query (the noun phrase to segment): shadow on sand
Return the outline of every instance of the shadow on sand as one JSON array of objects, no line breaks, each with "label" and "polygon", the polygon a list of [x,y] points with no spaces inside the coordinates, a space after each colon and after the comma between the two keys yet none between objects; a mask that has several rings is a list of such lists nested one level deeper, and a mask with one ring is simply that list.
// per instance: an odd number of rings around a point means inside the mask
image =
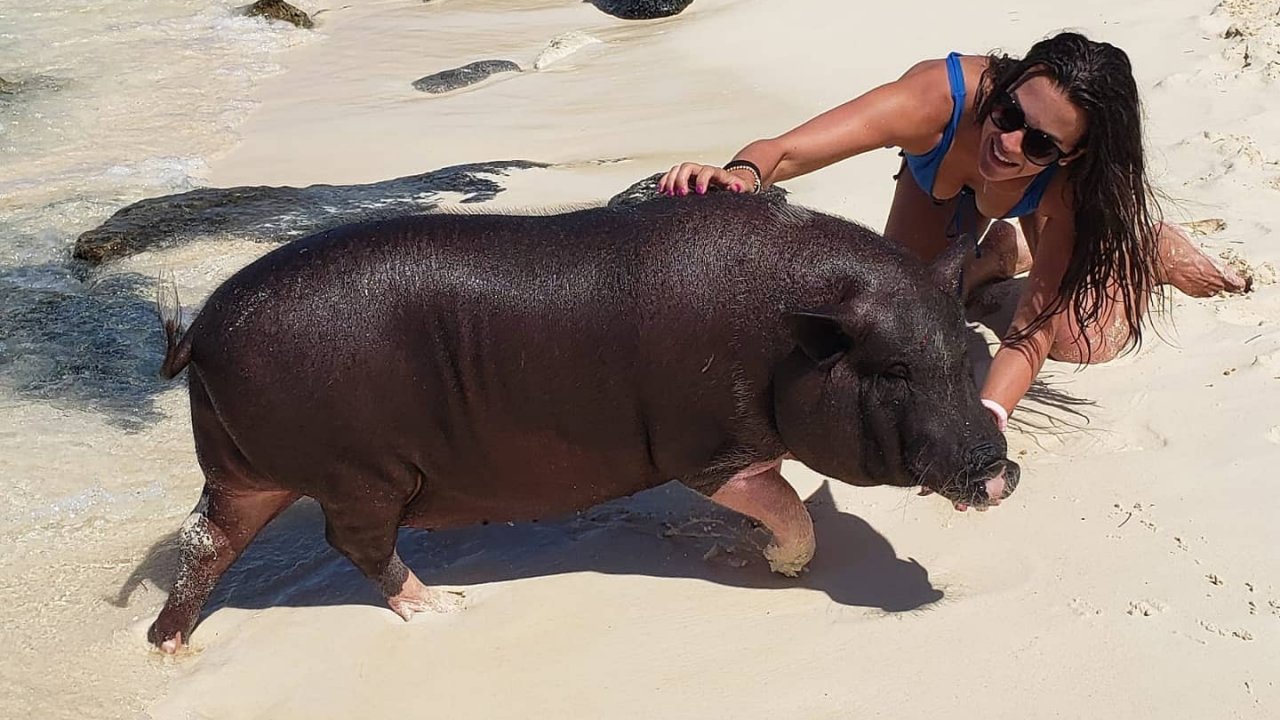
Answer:
[{"label": "shadow on sand", "polygon": [[[469,586],[499,581],[577,572],[705,579],[718,584],[763,590],[801,587],[823,592],[836,603],[900,613],[940,600],[944,594],[930,583],[927,570],[912,559],[899,559],[889,542],[864,520],[838,510],[825,483],[806,501],[815,522],[818,551],[807,572],[797,579],[773,575],[759,552],[769,538],[765,530],[676,483],[672,483],[559,520],[430,532],[402,529],[398,549],[403,559],[428,585]],[[325,543],[322,513],[316,503],[303,499],[268,526],[218,584],[201,618],[223,607],[255,609],[277,606],[303,607],[359,604],[385,606],[382,597],[354,566]],[[114,603],[124,606],[134,590],[145,581],[166,590],[171,587],[177,556],[173,534],[155,544],[121,589]]]}]

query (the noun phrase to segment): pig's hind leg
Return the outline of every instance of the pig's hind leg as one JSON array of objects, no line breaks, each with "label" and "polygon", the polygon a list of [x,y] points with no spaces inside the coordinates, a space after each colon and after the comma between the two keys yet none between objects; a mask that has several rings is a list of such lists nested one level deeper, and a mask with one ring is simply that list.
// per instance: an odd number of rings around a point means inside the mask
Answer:
[{"label": "pig's hind leg", "polygon": [[193,423],[198,457],[206,478],[201,500],[178,532],[179,565],[174,585],[161,612],[148,631],[148,640],[165,653],[175,653],[189,639],[209,595],[220,577],[234,562],[262,528],[299,497],[299,493],[273,488],[256,474],[230,438],[213,408],[197,376],[193,373],[190,379]]},{"label": "pig's hind leg", "polygon": [[326,537],[330,545],[347,557],[367,577],[375,583],[394,612],[408,622],[416,612],[447,612],[460,606],[460,596],[456,593],[425,586],[403,562],[396,551],[395,546],[406,498],[371,498],[366,495],[358,498],[321,498],[320,502],[326,518]]},{"label": "pig's hind leg", "polygon": [[812,558],[815,550],[815,537],[812,521],[807,509],[793,488],[780,474],[780,460],[751,466],[738,473],[709,495],[711,501],[760,521],[772,532],[773,540],[765,549],[764,554],[774,572],[793,577],[798,575]]}]

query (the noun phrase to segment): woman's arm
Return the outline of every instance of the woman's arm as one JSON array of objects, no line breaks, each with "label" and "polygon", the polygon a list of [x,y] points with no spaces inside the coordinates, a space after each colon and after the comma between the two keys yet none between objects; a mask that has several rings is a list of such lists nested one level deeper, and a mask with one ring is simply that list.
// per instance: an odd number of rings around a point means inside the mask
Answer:
[{"label": "woman's arm", "polygon": [[[1060,182],[1052,184],[1030,227],[1024,228],[1029,244],[1035,248],[1033,265],[1010,327],[1009,333],[1028,326],[1042,311],[1053,303],[1071,256],[1075,239],[1073,216],[1064,173],[1059,173]],[[1052,348],[1057,330],[1063,326],[1068,307],[1058,311],[1055,316],[1022,342],[1015,345],[1002,345],[994,357],[981,393],[982,399],[993,401],[1011,413],[1031,386]]]},{"label": "woman's arm", "polygon": [[[896,81],[883,85],[814,118],[778,137],[752,142],[735,155],[734,159],[748,160],[760,169],[762,189],[773,183],[796,177],[866,151],[882,147],[898,146],[913,152],[925,153],[937,143],[953,111],[944,60],[930,60],[918,64]],[[659,191],[669,194],[685,194],[691,190],[702,193],[712,186],[732,188],[736,181],[740,190],[750,190],[755,181],[749,170],[725,171],[718,167],[684,162],[672,169],[659,181]]]}]

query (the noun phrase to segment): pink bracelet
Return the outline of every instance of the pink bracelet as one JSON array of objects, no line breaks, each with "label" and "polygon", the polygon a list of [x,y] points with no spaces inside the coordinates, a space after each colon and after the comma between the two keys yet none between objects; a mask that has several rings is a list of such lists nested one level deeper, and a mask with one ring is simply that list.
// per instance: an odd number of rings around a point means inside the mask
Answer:
[{"label": "pink bracelet", "polygon": [[983,398],[981,402],[988,410],[991,413],[999,431],[1006,432],[1008,421],[1008,413],[1004,407],[995,401]]}]

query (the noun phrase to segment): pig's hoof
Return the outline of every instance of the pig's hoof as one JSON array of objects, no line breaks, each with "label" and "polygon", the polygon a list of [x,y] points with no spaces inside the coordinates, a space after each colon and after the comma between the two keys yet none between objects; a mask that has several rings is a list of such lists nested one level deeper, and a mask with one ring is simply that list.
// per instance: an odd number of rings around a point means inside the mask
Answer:
[{"label": "pig's hoof", "polygon": [[464,601],[465,595],[461,592],[428,588],[420,586],[412,591],[388,598],[388,604],[392,610],[404,620],[408,621],[418,612],[445,613],[461,610],[465,606]]},{"label": "pig's hoof", "polygon": [[183,647],[183,635],[180,631],[167,638],[160,634],[153,625],[148,634],[148,639],[156,649],[167,655],[176,655]]},{"label": "pig's hoof", "polygon": [[162,627],[162,617],[150,626],[147,633],[147,640],[155,647],[162,652],[169,655],[175,654],[183,648],[184,631],[170,627]]},{"label": "pig's hoof", "polygon": [[813,557],[813,547],[797,546],[784,548],[771,542],[764,550],[764,555],[769,564],[772,571],[788,577],[798,577]]},{"label": "pig's hoof", "polygon": [[163,653],[171,655],[176,654],[182,647],[182,636],[180,632],[176,636],[165,641],[160,644],[159,648]]}]

